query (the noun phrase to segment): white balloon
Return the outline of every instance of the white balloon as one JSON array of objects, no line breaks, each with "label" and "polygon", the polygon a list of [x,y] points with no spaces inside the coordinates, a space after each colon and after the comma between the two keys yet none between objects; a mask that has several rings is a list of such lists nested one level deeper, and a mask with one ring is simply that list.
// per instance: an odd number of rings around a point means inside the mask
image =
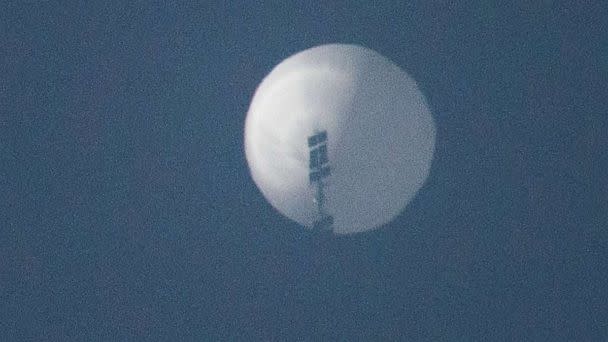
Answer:
[{"label": "white balloon", "polygon": [[291,56],[274,68],[257,89],[248,112],[245,125],[245,152],[253,180],[269,202],[282,214],[304,226],[310,227],[317,218],[317,207],[314,201],[316,188],[309,183],[309,149],[306,138],[319,131],[327,131],[328,141],[327,145],[331,174],[324,189],[326,200],[325,208],[334,218],[333,230],[337,234],[356,233],[376,228],[392,220],[416,194],[428,176],[435,145],[435,125],[425,99],[412,78],[388,59],[369,49],[354,45],[333,44],[314,47]]}]

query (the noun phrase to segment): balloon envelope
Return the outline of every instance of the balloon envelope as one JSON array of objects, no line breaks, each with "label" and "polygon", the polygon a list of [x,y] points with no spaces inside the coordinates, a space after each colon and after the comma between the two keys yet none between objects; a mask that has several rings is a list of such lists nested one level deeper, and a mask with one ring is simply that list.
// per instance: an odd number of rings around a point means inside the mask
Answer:
[{"label": "balloon envelope", "polygon": [[424,98],[413,79],[391,61],[369,49],[354,45],[333,44],[315,47],[290,56],[273,69],[256,90],[245,122],[245,152],[253,180],[269,202],[284,215],[304,226],[310,227],[317,218],[317,207],[314,201],[316,189],[309,181],[309,150],[307,139],[316,132],[327,131],[327,151],[331,173],[324,188],[327,212],[334,217],[333,232],[340,234],[360,232],[378,227],[388,222],[401,212],[423,184],[429,172],[435,144],[435,128],[433,118]]}]

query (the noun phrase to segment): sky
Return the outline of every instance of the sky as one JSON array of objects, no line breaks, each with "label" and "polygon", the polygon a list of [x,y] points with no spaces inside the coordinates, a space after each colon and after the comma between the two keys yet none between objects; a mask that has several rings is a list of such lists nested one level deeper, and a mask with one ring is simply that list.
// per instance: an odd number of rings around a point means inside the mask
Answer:
[{"label": "sky", "polygon": [[[9,1],[0,6],[0,341],[385,340],[516,340],[587,341],[608,339],[608,208],[607,153],[608,7],[603,1],[499,1],[256,2],[250,1],[213,2]],[[417,196],[395,220],[375,231],[322,240],[273,210],[252,181],[243,152],[244,117],[256,87],[277,63],[296,52],[324,43],[352,43],[374,49],[407,71],[417,82],[432,111],[437,127],[436,149],[429,177]]]}]

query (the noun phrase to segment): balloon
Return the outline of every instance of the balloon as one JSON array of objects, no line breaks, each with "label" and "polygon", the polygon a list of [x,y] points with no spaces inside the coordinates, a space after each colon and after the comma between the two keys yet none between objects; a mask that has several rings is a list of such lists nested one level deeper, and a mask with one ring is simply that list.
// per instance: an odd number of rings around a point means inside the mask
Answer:
[{"label": "balloon", "polygon": [[435,145],[435,125],[426,101],[413,79],[388,59],[369,49],[354,45],[332,44],[311,48],[289,57],[274,68],[264,79],[255,92],[246,118],[244,136],[246,156],[253,180],[270,204],[284,215],[304,226],[311,227],[318,218],[318,206],[315,202],[317,187],[310,179],[311,149],[306,141],[319,132],[327,135],[326,148],[330,175],[323,180],[324,206],[327,213],[333,216],[333,232],[337,234],[349,234],[377,228],[387,223],[400,213],[421,187],[428,176]]}]

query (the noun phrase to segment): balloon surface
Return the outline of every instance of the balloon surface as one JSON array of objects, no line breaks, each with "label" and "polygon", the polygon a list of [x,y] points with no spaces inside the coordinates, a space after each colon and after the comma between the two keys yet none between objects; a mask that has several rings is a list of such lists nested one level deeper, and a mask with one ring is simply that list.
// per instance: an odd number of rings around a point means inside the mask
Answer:
[{"label": "balloon surface", "polygon": [[325,209],[334,218],[333,231],[337,234],[349,234],[377,228],[387,223],[400,213],[421,187],[428,176],[435,146],[435,125],[426,101],[413,79],[394,63],[372,50],[356,45],[330,44],[307,49],[288,58],[275,67],[264,79],[256,91],[249,109],[245,124],[245,151],[252,178],[267,200],[282,214],[304,226],[311,227],[318,214],[315,199],[316,188],[309,180],[309,147],[306,140],[316,132],[327,131],[327,153],[331,173],[325,181]]}]

